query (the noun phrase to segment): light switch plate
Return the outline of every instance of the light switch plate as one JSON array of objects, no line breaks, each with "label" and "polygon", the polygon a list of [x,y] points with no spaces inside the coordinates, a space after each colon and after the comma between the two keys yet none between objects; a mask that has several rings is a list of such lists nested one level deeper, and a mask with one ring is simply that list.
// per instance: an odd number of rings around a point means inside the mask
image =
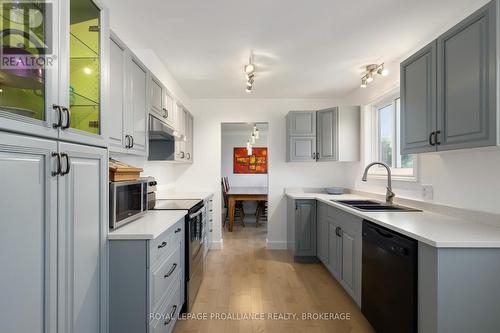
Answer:
[{"label": "light switch plate", "polygon": [[431,185],[422,185],[422,195],[424,200],[433,200],[433,186]]}]

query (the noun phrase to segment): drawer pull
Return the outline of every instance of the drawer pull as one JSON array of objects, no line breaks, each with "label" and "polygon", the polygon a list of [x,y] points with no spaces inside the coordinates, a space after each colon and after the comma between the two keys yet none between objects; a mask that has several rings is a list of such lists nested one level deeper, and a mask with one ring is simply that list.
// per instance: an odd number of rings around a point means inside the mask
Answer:
[{"label": "drawer pull", "polygon": [[175,270],[177,266],[177,263],[174,263],[169,271],[169,272],[164,275],[164,278],[168,278]]},{"label": "drawer pull", "polygon": [[167,242],[163,241],[159,246],[158,244],[158,249],[164,248],[167,244]]},{"label": "drawer pull", "polygon": [[169,324],[174,316],[177,308],[177,305],[173,305],[172,310],[168,318],[164,323],[165,326]]},{"label": "drawer pull", "polygon": [[181,228],[177,228],[174,232],[175,233],[177,233],[181,231],[182,229]]}]

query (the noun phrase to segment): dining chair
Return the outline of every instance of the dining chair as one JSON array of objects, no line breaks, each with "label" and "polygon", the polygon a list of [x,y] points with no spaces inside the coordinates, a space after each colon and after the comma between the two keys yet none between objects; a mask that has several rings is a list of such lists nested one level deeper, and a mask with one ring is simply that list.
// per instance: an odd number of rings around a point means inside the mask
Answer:
[{"label": "dining chair", "polygon": [[259,225],[260,220],[267,221],[267,207],[268,201],[266,200],[259,200],[261,201],[257,201],[257,207],[255,215],[256,215],[256,227],[260,226]]},{"label": "dining chair", "polygon": [[[224,206],[226,210],[225,218],[224,218],[223,222],[223,226],[224,228],[227,220],[228,220],[229,214],[229,201],[228,196],[229,184],[227,178],[228,177],[223,177],[221,181],[221,185],[224,202]],[[241,201],[236,201],[235,206],[235,214],[234,218],[236,223],[236,218],[239,218],[241,223],[244,228],[245,226],[244,219],[245,215],[243,207],[243,202]]]}]

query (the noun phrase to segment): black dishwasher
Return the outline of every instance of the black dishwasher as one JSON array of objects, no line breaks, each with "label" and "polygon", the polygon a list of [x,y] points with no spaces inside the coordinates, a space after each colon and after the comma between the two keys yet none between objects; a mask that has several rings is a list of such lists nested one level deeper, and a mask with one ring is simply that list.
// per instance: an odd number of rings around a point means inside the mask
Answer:
[{"label": "black dishwasher", "polygon": [[388,229],[382,227],[365,220],[363,221],[362,268],[362,312],[376,331],[380,333],[417,333],[417,299],[418,295],[417,274],[418,245],[416,240],[412,239]]}]

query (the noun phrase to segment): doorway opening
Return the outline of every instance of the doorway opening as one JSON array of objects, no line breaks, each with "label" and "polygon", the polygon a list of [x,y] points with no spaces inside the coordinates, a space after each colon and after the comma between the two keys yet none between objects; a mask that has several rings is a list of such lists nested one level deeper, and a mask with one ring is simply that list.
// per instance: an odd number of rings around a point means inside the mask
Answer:
[{"label": "doorway opening", "polygon": [[269,182],[268,173],[269,164],[268,135],[269,127],[267,122],[250,123],[221,123],[221,169],[222,213],[221,217],[224,239],[236,239],[241,236],[248,237],[256,237],[263,241],[264,247],[267,234],[268,212],[268,186]]}]

